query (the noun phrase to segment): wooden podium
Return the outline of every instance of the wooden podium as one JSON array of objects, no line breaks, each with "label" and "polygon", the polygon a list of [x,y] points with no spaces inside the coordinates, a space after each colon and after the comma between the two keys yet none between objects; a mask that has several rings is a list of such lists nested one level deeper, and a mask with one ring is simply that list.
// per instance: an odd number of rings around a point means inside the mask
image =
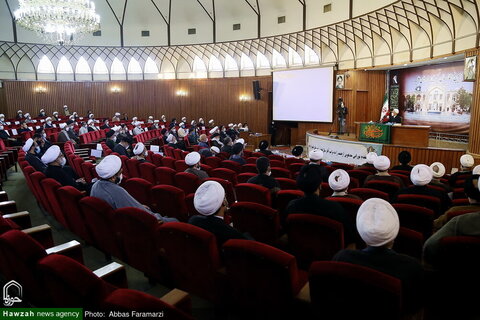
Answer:
[{"label": "wooden podium", "polygon": [[[391,136],[391,145],[407,146],[416,147],[428,147],[429,141],[430,126],[414,125],[392,125],[390,134]],[[356,127],[357,139],[360,135],[360,124],[363,122],[355,122]]]},{"label": "wooden podium", "polygon": [[271,134],[249,135],[251,134],[245,132],[241,132],[240,135],[241,139],[242,137],[248,145],[252,145],[253,147],[253,149],[257,149],[260,142],[260,141],[265,140],[267,140],[270,145],[271,143]]}]

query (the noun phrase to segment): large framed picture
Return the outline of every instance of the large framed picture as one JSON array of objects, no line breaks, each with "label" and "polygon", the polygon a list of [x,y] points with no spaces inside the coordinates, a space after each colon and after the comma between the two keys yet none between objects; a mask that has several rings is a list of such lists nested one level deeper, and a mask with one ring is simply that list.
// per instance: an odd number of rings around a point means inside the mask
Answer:
[{"label": "large framed picture", "polygon": [[464,69],[464,81],[475,81],[476,79],[476,63],[477,57],[475,56],[470,56],[472,57],[467,57],[465,58]]},{"label": "large framed picture", "polygon": [[336,76],[336,83],[335,87],[338,89],[343,89],[345,84],[345,75],[343,74],[339,74],[337,75]]}]

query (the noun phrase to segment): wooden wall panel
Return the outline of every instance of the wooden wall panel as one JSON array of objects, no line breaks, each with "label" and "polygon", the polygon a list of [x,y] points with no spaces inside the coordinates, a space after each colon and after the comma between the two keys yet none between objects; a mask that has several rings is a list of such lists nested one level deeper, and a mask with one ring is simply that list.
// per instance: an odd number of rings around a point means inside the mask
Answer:
[{"label": "wooden wall panel", "polygon": [[[206,121],[213,118],[217,124],[227,124],[231,122],[247,122],[253,131],[266,133],[268,118],[268,96],[267,92],[272,90],[272,77],[255,77],[204,79],[172,80],[120,81],[96,82],[84,82],[4,81],[6,101],[2,104],[0,98],[0,111],[4,113],[9,117],[13,117],[19,108],[36,116],[39,109],[44,108],[49,115],[54,111],[62,112],[62,106],[66,104],[71,111],[76,111],[82,116],[86,115],[87,110],[91,109],[97,117],[112,117],[115,112],[127,112],[130,117],[137,116],[143,118],[152,115],[158,119],[163,113],[169,118],[186,116],[189,120],[203,117]],[[261,100],[254,100],[252,93],[252,80],[259,80],[261,89]],[[177,89],[187,91],[189,96],[176,96]],[[35,88],[40,86],[46,88],[46,93],[35,93]],[[248,101],[239,101],[239,95],[246,95],[252,98]],[[119,87],[121,92],[112,94],[112,87]]]},{"label": "wooden wall panel", "polygon": [[465,152],[461,150],[448,149],[428,148],[402,147],[389,145],[384,145],[383,148],[382,154],[390,158],[392,165],[393,166],[398,164],[398,155],[401,151],[405,150],[410,152],[412,156],[412,165],[417,164],[425,164],[429,165],[434,162],[438,161],[444,164],[447,173],[450,173],[452,168],[458,168],[460,165],[460,158]]}]

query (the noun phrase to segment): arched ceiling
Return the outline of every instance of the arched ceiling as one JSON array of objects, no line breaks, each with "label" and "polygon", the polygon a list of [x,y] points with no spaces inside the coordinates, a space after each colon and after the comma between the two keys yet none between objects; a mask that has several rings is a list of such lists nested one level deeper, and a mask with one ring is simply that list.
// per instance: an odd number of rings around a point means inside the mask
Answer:
[{"label": "arched ceiling", "polygon": [[[394,0],[229,0],[93,0],[97,12],[101,18],[101,36],[95,37],[89,35],[82,40],[78,41],[77,45],[120,46],[151,46],[184,45],[233,41],[285,34],[319,27],[344,20],[373,11],[396,1]],[[13,24],[10,13],[18,8],[18,0],[0,0],[0,40],[27,43],[45,43],[36,34]],[[324,13],[324,6],[331,3],[331,11]],[[196,34],[188,35],[188,29],[196,28]],[[150,31],[149,37],[142,36],[141,31]],[[278,23],[278,17],[285,17],[285,23]],[[240,30],[233,30],[233,24],[240,24]]]}]

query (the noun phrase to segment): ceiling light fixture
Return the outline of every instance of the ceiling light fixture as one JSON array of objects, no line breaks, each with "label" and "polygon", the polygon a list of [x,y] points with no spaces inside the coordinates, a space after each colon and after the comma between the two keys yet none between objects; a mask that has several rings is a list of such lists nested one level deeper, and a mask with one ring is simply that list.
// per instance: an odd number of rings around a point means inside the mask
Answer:
[{"label": "ceiling light fixture", "polygon": [[41,37],[45,39],[48,43],[60,45],[69,45],[80,39],[85,34],[97,31],[100,27],[100,16],[95,13],[95,6],[93,2],[88,0],[19,0],[19,7],[14,13],[17,24],[28,30],[36,32]]}]

